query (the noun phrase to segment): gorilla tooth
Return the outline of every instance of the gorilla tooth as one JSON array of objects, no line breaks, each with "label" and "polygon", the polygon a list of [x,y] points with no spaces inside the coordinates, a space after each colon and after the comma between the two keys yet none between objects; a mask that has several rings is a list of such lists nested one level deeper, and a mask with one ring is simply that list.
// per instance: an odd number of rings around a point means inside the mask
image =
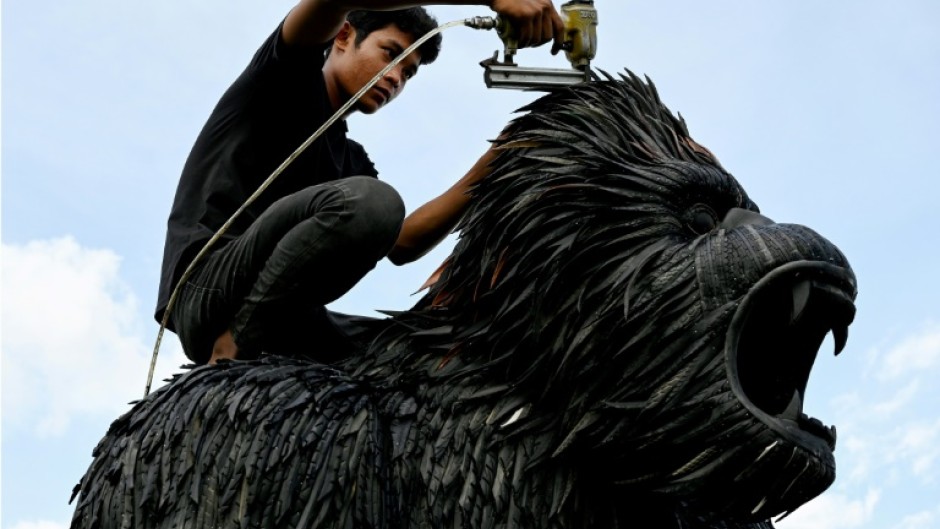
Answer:
[{"label": "gorilla tooth", "polygon": [[796,323],[801,316],[807,305],[811,290],[811,285],[810,281],[804,279],[795,285],[792,292],[793,302],[790,323],[791,325]]},{"label": "gorilla tooth", "polygon": [[785,410],[780,415],[781,418],[788,418],[794,420],[794,421],[798,419],[802,408],[802,401],[798,390],[794,390],[793,397]]},{"label": "gorilla tooth", "polygon": [[848,339],[848,327],[845,325],[837,325],[832,330],[833,338],[835,343],[834,348],[835,357],[839,355],[845,347]]}]

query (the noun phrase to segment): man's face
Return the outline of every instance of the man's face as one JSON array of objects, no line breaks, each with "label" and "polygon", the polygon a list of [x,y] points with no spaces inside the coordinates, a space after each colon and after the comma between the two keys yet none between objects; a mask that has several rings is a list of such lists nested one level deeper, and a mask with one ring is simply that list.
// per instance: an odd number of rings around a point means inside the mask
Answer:
[{"label": "man's face", "polygon": [[[414,38],[394,25],[390,25],[372,32],[357,46],[355,42],[355,30],[351,31],[347,42],[339,42],[340,50],[334,49],[333,53],[339,51],[343,52],[335,57],[338,84],[344,100],[353,95],[404,50],[414,42]],[[367,114],[371,114],[395,98],[404,88],[408,80],[416,74],[420,63],[420,56],[416,50],[405,58],[378,81],[374,86],[361,96],[356,105],[356,109]]]}]

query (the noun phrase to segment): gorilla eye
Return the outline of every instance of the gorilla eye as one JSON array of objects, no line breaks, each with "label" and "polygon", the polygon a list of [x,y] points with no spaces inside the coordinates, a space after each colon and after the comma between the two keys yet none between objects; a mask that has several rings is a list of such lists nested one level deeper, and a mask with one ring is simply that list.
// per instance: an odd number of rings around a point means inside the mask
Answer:
[{"label": "gorilla eye", "polygon": [[697,235],[701,235],[709,232],[716,228],[719,223],[717,214],[708,206],[704,204],[696,204],[688,210],[685,220],[688,228]]}]

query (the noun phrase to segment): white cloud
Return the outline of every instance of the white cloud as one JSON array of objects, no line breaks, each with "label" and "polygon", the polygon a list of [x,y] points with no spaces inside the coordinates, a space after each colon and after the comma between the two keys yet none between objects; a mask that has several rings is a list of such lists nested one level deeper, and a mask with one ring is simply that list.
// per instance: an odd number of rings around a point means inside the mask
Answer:
[{"label": "white cloud", "polygon": [[[119,276],[120,257],[110,250],[84,249],[71,237],[52,240],[34,241],[24,245],[3,245],[2,287],[3,291],[2,323],[3,373],[3,412],[5,424],[24,425],[40,435],[61,435],[76,415],[101,413],[113,415],[127,410],[127,402],[142,397],[152,347],[144,342],[155,329],[144,326],[137,309],[137,299]],[[163,347],[162,373],[171,371],[184,362],[177,343],[171,339]]]},{"label": "white cloud", "polygon": [[774,524],[777,529],[847,529],[865,526],[871,519],[881,495],[880,490],[868,490],[864,498],[858,498],[854,499],[842,494],[830,493],[822,495],[801,507],[790,516]]},{"label": "white cloud", "polygon": [[935,529],[940,521],[940,508],[932,510],[927,510],[904,517],[900,523],[892,527],[892,529]]},{"label": "white cloud", "polygon": [[[922,485],[932,485],[939,482],[936,475],[940,456],[940,419],[908,419],[872,414],[869,421],[850,424],[851,432],[840,437],[837,458],[842,484],[856,487],[876,480],[883,487],[890,489],[916,482]],[[861,410],[872,410],[874,405],[862,403]]]},{"label": "white cloud", "polygon": [[940,456],[940,419],[930,423],[917,423],[906,426],[899,445],[901,452],[911,461],[911,472],[925,482],[932,482],[936,480],[933,472],[934,464]]},{"label": "white cloud", "polygon": [[878,403],[874,403],[872,407],[872,411],[880,415],[889,417],[899,410],[909,406],[918,392],[920,385],[919,380],[913,380],[911,383],[901,386],[890,399]]},{"label": "white cloud", "polygon": [[865,483],[870,477],[876,464],[873,456],[879,452],[873,449],[873,444],[878,444],[880,440],[855,435],[839,438],[840,450],[845,450],[845,459],[837,451],[837,471],[842,472],[844,461],[852,463],[846,466],[848,470],[847,481],[853,484]]},{"label": "white cloud", "polygon": [[9,528],[10,529],[65,529],[69,527],[68,523],[51,522],[51,521],[42,520],[40,521],[19,522]]},{"label": "white cloud", "polygon": [[883,379],[895,378],[910,373],[921,373],[926,370],[937,368],[940,364],[940,325],[934,323],[926,326],[918,333],[905,339],[886,353],[883,359],[883,367],[878,376]]}]

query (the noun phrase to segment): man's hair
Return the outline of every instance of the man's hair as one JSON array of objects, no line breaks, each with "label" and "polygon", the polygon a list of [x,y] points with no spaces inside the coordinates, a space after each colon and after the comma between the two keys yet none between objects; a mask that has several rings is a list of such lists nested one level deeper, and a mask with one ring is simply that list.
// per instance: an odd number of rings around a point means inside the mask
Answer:
[{"label": "man's hair", "polygon": [[[347,21],[356,29],[356,36],[355,45],[358,46],[372,32],[393,25],[402,31],[411,35],[416,40],[439,25],[437,20],[422,7],[416,7],[401,10],[383,11],[373,11],[357,10],[348,14]],[[440,52],[442,36],[438,34],[428,40],[418,48],[421,59],[421,64],[425,65],[433,62]]]}]

